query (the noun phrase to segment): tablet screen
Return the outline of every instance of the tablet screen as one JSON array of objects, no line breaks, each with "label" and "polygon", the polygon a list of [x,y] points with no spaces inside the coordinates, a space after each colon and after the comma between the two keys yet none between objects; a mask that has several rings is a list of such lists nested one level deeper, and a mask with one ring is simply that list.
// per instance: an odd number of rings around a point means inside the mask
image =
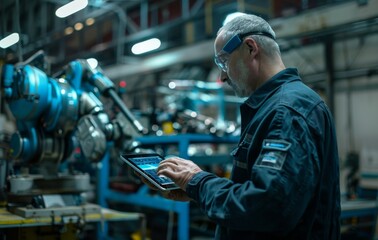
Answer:
[{"label": "tablet screen", "polygon": [[121,156],[124,161],[152,183],[159,188],[163,190],[177,189],[178,187],[172,180],[167,177],[163,176],[158,176],[156,171],[159,164],[164,158],[157,154],[123,154]]}]

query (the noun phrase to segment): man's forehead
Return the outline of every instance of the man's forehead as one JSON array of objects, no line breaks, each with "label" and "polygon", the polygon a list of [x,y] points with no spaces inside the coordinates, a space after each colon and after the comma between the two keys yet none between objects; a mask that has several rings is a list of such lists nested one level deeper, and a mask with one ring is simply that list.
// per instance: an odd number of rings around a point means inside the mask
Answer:
[{"label": "man's forehead", "polygon": [[215,44],[214,45],[215,49],[220,49],[218,50],[222,49],[225,44],[226,40],[225,42],[225,31],[223,30],[221,31],[220,31],[215,40]]},{"label": "man's forehead", "polygon": [[218,33],[217,37],[219,42],[219,40],[222,42],[226,41],[225,40],[226,34],[227,36],[227,31],[223,30],[222,30]]}]

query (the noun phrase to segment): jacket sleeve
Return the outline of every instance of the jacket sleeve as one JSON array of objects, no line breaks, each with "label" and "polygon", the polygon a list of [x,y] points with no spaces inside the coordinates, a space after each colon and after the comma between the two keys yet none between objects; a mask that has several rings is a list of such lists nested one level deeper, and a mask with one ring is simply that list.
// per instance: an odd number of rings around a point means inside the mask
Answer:
[{"label": "jacket sleeve", "polygon": [[[187,194],[196,201],[209,218],[222,226],[243,231],[270,232],[283,233],[288,232],[296,226],[314,194],[319,173],[319,160],[314,136],[304,117],[288,109],[284,108],[267,116],[261,126],[267,126],[254,130],[253,136],[259,136],[260,140],[252,140],[248,148],[248,152],[257,151],[257,159],[247,159],[251,162],[249,179],[240,183],[236,183],[229,179],[220,178],[210,173],[204,172],[199,173],[192,178],[187,187]],[[284,146],[274,148],[274,143],[284,143]],[[234,163],[233,174],[237,174]]]}]

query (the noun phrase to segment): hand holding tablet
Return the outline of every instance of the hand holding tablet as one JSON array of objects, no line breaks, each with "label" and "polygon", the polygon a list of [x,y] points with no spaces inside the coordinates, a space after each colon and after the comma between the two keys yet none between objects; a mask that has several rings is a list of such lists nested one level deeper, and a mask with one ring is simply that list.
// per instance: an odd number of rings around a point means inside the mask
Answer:
[{"label": "hand holding tablet", "polygon": [[179,188],[172,180],[167,177],[163,176],[157,176],[156,170],[160,163],[164,158],[156,153],[144,153],[140,154],[122,154],[121,159],[147,180],[154,186],[158,188],[159,190],[164,191],[179,189]]}]

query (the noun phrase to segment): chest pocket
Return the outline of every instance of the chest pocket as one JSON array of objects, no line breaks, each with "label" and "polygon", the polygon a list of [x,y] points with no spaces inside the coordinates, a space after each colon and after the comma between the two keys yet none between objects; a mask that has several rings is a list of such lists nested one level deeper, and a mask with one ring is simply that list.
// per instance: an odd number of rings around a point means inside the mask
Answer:
[{"label": "chest pocket", "polygon": [[248,155],[249,149],[252,139],[252,135],[250,134],[246,134],[246,135],[243,139],[243,141],[239,143],[237,147],[231,152],[231,156],[233,157],[233,163],[234,167],[235,167],[246,170],[249,168],[248,165]]}]

